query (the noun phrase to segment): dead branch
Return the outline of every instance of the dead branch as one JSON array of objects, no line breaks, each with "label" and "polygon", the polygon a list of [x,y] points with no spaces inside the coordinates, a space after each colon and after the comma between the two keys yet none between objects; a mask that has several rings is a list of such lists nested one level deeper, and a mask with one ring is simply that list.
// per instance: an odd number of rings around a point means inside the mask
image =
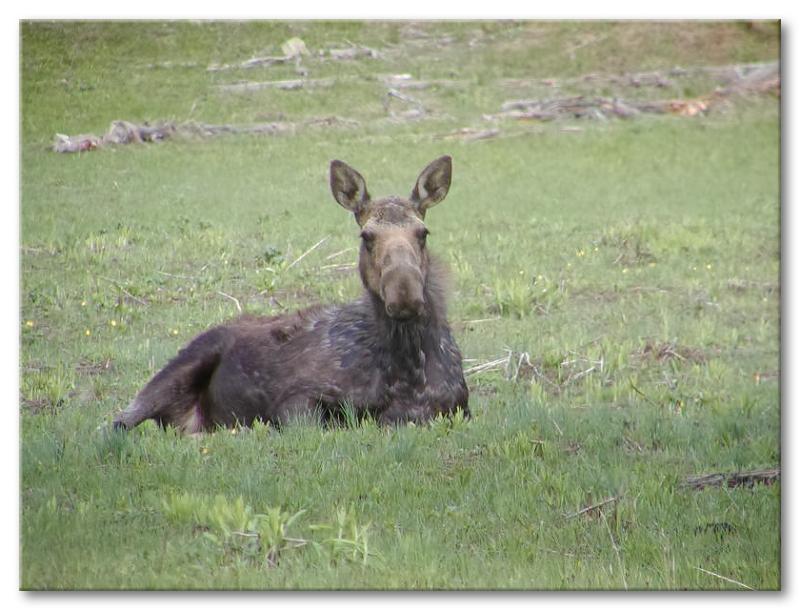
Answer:
[{"label": "dead branch", "polygon": [[341,126],[350,127],[358,126],[360,122],[348,118],[331,115],[332,116],[313,117],[297,123],[287,122],[272,122],[245,124],[209,124],[192,121],[186,121],[177,125],[169,122],[160,122],[153,125],[146,123],[139,125],[127,121],[117,120],[112,122],[107,133],[102,136],[87,134],[72,136],[57,134],[52,150],[62,153],[70,153],[90,151],[109,145],[116,145],[157,142],[172,138],[185,137],[208,137],[232,134],[267,135],[293,134],[298,127],[309,128],[324,128]]},{"label": "dead branch", "polygon": [[67,153],[90,151],[108,145],[148,142],[155,142],[170,138],[174,135],[176,127],[168,122],[152,125],[146,123],[138,125],[125,121],[115,120],[111,124],[106,134],[100,137],[92,134],[84,134],[76,136],[70,136],[62,134],[56,134],[52,149],[56,152]]},{"label": "dead branch", "polygon": [[364,58],[369,58],[373,59],[381,57],[381,55],[377,50],[361,45],[355,45],[347,48],[331,49],[327,50],[327,57],[333,60],[352,60]]},{"label": "dead branch", "polygon": [[587,513],[601,508],[606,505],[617,501],[623,496],[612,496],[592,505],[583,508],[576,512],[565,515],[565,518],[570,519]]},{"label": "dead branch", "polygon": [[192,68],[198,67],[198,63],[194,61],[164,61],[162,62],[146,64],[146,68],[153,69]]},{"label": "dead branch", "polygon": [[510,362],[511,352],[510,350],[507,355],[504,357],[488,361],[468,368],[463,371],[464,376],[468,376],[487,371],[502,368],[500,367],[506,368]]},{"label": "dead branch", "polygon": [[197,136],[204,137],[233,134],[281,135],[279,134],[293,133],[295,128],[295,124],[282,122],[273,122],[237,125],[233,124],[226,124],[218,125],[199,123],[192,121],[181,124],[176,132],[183,136]]},{"label": "dead branch", "polygon": [[54,152],[65,153],[86,152],[109,146],[137,143],[152,143],[174,138],[209,137],[224,135],[267,135],[274,136],[294,133],[298,127],[307,128],[322,128],[342,126],[350,127],[359,125],[358,121],[336,116],[310,118],[298,123],[286,122],[273,122],[246,124],[224,124],[218,125],[187,121],[181,124],[163,123],[152,125],[146,123],[139,125],[126,121],[114,121],[105,135],[84,134],[73,136],[57,134],[52,148]]},{"label": "dead branch", "polygon": [[303,40],[297,37],[293,37],[284,42],[281,46],[281,51],[284,55],[276,56],[272,56],[254,57],[235,64],[212,64],[208,66],[207,71],[211,72],[215,72],[233,69],[247,69],[259,67],[267,67],[278,64],[283,64],[294,60],[298,65],[303,56],[307,56],[310,54]]},{"label": "dead branch", "polygon": [[588,83],[594,85],[613,85],[637,88],[646,87],[664,88],[672,85],[674,79],[703,76],[707,76],[725,84],[748,83],[767,81],[779,73],[779,62],[759,62],[754,63],[717,66],[698,66],[686,68],[678,67],[662,72],[656,71],[616,74],[605,74],[591,73],[569,78],[557,78],[527,79],[523,78],[501,79],[498,84],[510,87],[541,86],[557,88]]},{"label": "dead branch", "polygon": [[258,67],[266,67],[277,64],[282,64],[287,62],[294,58],[286,56],[271,56],[267,57],[255,57],[236,64],[211,64],[205,69],[209,72],[217,72],[235,69],[246,69]]},{"label": "dead branch", "polygon": [[[704,96],[692,99],[650,100],[626,100],[618,97],[580,96],[553,98],[510,100],[501,105],[501,117],[523,120],[551,121],[562,118],[585,118],[603,120],[614,118],[630,119],[641,113],[670,114],[690,117],[705,114],[714,106],[734,95],[773,93],[780,94],[780,67],[778,62],[731,66],[696,68],[692,70],[674,69],[669,75],[677,76],[693,73],[705,73],[725,83],[726,87],[718,87]],[[650,72],[633,75],[612,76],[588,75],[561,83],[575,82],[608,83],[638,86],[651,83],[664,88],[670,82],[657,73]],[[545,79],[541,84],[556,86],[556,79]]]},{"label": "dead branch", "polygon": [[313,118],[303,121],[302,125],[310,127],[330,127],[338,125],[350,127],[356,127],[360,125],[359,121],[352,119],[331,115],[332,116]]},{"label": "dead branch", "polygon": [[701,490],[707,487],[752,487],[756,484],[770,485],[780,480],[781,472],[779,468],[766,469],[728,473],[715,473],[699,475],[692,475],[685,478],[679,487],[694,490]]},{"label": "dead branch", "polygon": [[409,96],[403,94],[394,89],[390,88],[387,92],[387,97],[394,98],[398,99],[405,102],[416,106],[422,108],[423,104],[418,100]]},{"label": "dead branch", "polygon": [[462,324],[466,326],[473,325],[471,324],[476,324],[488,322],[500,320],[502,318],[496,315],[495,317],[487,318],[476,319],[463,321]]},{"label": "dead branch", "polygon": [[449,140],[454,139],[459,139],[465,142],[470,142],[494,138],[500,135],[500,130],[496,128],[481,130],[466,127],[438,137],[441,139]]},{"label": "dead branch", "polygon": [[218,85],[219,90],[231,93],[237,93],[257,91],[265,89],[297,90],[303,88],[326,87],[330,87],[335,84],[337,79],[331,77],[327,78],[307,79],[297,79],[266,81],[247,81],[238,83]]},{"label": "dead branch", "polygon": [[446,87],[451,86],[466,85],[467,81],[463,80],[445,79],[418,80],[413,78],[411,74],[392,74],[379,76],[379,79],[386,85],[395,89],[405,89],[422,90],[427,89],[433,86],[442,86]]}]

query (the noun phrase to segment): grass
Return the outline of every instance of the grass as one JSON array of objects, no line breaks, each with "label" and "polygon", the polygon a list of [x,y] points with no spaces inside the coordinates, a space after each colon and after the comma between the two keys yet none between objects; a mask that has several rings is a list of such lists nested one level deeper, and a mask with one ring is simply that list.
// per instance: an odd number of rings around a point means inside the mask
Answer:
[{"label": "grass", "polygon": [[[688,474],[772,467],[780,463],[779,112],[774,98],[744,99],[699,117],[643,117],[629,122],[546,124],[501,124],[505,137],[470,143],[441,138],[465,126],[480,127],[505,99],[539,95],[535,89],[506,90],[499,80],[771,60],[778,55],[775,32],[741,24],[469,23],[200,23],[22,24],[20,429],[21,445],[21,581],[22,589],[348,588],[697,589],[781,588],[780,485],[689,491],[679,485]],[[266,425],[185,439],[148,423],[125,435],[98,430],[194,334],[243,310],[271,315],[316,302],[345,301],[361,290],[353,268],[357,228],[328,193],[327,164],[339,157],[362,171],[374,194],[407,193],[424,163],[446,152],[454,156],[453,188],[428,218],[431,248],[453,269],[450,318],[468,367],[503,358],[503,363],[469,376],[473,419],[436,420],[429,426],[383,429],[369,421],[326,430],[304,422],[277,432]],[[309,129],[278,137],[237,136],[118,147],[72,156],[46,150],[55,133],[102,133],[113,119],[244,123],[332,115],[356,118],[359,126]],[[290,35],[303,38],[311,51],[360,43],[383,51],[381,57],[350,62],[305,60],[313,78],[336,76],[333,88],[223,95],[215,84],[296,77],[291,66],[207,73],[204,67],[277,52]],[[410,92],[432,110],[420,121],[392,120],[383,104],[386,89],[373,75],[403,72],[464,83]],[[706,82],[679,83],[657,96],[697,95],[714,87]],[[149,68],[170,60],[187,66]]]}]

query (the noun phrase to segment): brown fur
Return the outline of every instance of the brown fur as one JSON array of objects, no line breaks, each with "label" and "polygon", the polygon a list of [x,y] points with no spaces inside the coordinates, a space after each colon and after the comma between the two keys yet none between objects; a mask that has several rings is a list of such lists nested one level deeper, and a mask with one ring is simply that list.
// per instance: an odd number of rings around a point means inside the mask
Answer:
[{"label": "brown fur", "polygon": [[461,356],[446,319],[445,270],[427,251],[424,212],[444,198],[450,185],[451,158],[442,156],[423,170],[409,199],[394,197],[371,201],[361,174],[338,160],[331,163],[331,189],[338,202],[353,213],[363,232],[358,268],[366,291],[358,300],[342,306],[318,306],[287,315],[268,317],[244,316],[208,330],[194,339],[144,387],[134,400],[114,421],[116,427],[128,429],[149,418],[193,434],[220,426],[248,425],[257,420],[280,424],[300,415],[313,414],[326,421],[340,419],[344,406],[349,404],[359,417],[370,415],[382,423],[426,420],[439,413],[452,414],[458,407],[468,415],[468,390],[462,373]]}]

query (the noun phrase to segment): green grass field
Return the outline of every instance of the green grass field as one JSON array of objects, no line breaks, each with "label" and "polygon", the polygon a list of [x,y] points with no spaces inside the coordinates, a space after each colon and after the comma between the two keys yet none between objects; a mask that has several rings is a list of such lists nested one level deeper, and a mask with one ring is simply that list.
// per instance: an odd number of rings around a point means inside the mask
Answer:
[{"label": "green grass field", "polygon": [[[642,99],[696,99],[718,87],[709,74],[672,78],[666,88],[630,87],[581,79],[585,74],[618,74],[777,60],[780,51],[777,26],[730,23],[233,23],[28,23],[21,25],[21,279],[20,296],[21,588],[26,589],[451,589],[780,589],[781,579],[780,484],[694,490],[682,485],[687,476],[780,466],[780,109],[774,94],[735,96],[694,117],[645,114],[630,120],[523,121],[497,117],[505,100],[586,94]],[[363,173],[373,194],[407,194],[423,165],[443,153],[454,156],[453,185],[446,200],[428,215],[429,245],[452,269],[450,319],[469,371],[472,419],[437,420],[429,426],[382,429],[370,422],[328,430],[302,422],[279,431],[263,426],[186,438],[148,423],[124,435],[103,428],[161,366],[197,333],[238,313],[275,314],[318,302],[345,302],[361,290],[354,268],[358,228],[330,196],[326,172],[331,158],[343,159]],[[270,121],[291,127],[285,134],[183,138],[61,155],[49,150],[55,134],[103,133],[114,119],[245,125]],[[300,36],[311,53],[301,61],[307,79],[332,79],[328,85],[234,93],[222,85],[299,78],[294,62],[258,68],[206,69],[280,53],[282,42]],[[430,85],[389,98],[382,75],[406,73]],[[365,44],[378,56],[335,61],[324,50]],[[462,136],[492,127],[500,133],[479,141]]]}]

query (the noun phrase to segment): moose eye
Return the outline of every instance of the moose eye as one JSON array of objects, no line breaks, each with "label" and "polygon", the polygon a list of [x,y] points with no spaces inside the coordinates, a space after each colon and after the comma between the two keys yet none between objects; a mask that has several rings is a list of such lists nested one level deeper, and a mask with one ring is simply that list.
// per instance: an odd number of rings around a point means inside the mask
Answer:
[{"label": "moose eye", "polygon": [[423,227],[415,232],[418,240],[422,243],[424,244],[429,233],[428,229]]},{"label": "moose eye", "polygon": [[375,239],[375,235],[367,231],[363,231],[360,235],[367,250],[371,250]]}]

